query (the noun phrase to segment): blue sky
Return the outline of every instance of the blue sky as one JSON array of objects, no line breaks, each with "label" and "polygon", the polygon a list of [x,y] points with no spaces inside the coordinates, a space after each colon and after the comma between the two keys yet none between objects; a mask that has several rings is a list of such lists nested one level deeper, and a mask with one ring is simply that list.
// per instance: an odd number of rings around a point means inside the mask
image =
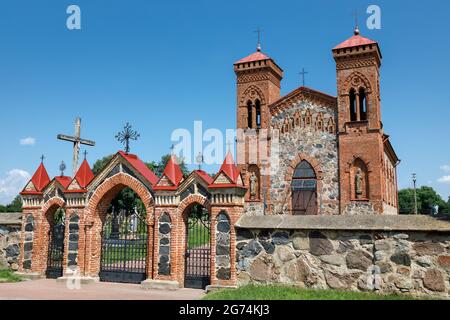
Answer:
[{"label": "blue sky", "polygon": [[[70,168],[72,152],[70,144],[55,140],[58,133],[72,134],[74,117],[82,117],[82,136],[97,141],[97,147],[88,149],[90,162],[117,151],[121,146],[113,137],[128,120],[141,134],[141,140],[132,144],[132,151],[145,160],[157,160],[161,155],[169,152],[171,132],[177,128],[193,129],[193,120],[203,120],[203,128],[235,128],[235,79],[232,63],[253,52],[256,44],[255,28],[261,25],[263,51],[271,56],[285,71],[281,94],[287,94],[301,84],[298,73],[303,66],[308,70],[307,86],[336,95],[335,66],[330,49],[353,34],[353,11],[358,10],[361,22],[367,18],[366,9],[370,4],[379,5],[382,11],[382,30],[367,30],[364,23],[360,23],[362,35],[378,41],[384,56],[381,81],[382,111],[384,127],[402,161],[398,169],[400,188],[411,186],[411,172],[417,172],[419,185],[430,185],[437,189],[445,199],[450,195],[450,144],[449,140],[450,96],[448,76],[450,72],[450,44],[448,40],[450,3],[446,1],[299,1],[160,1],[52,0],[28,1],[2,1],[0,8],[0,100],[2,118],[0,148],[2,155],[0,165],[0,204],[9,201],[36,168],[41,154],[46,156],[45,164],[51,176],[58,174],[59,163],[64,160]],[[67,30],[66,25],[66,9],[71,3],[81,7],[81,30]],[[217,170],[217,166],[208,166],[207,171]]]}]

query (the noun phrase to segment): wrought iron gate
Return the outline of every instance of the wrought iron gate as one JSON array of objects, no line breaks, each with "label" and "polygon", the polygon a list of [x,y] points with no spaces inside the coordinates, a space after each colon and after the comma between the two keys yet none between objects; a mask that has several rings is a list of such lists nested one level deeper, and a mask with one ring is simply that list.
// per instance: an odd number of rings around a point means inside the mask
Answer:
[{"label": "wrought iron gate", "polygon": [[185,257],[185,287],[203,289],[210,284],[210,272],[211,268],[210,263],[210,224],[209,215],[206,209],[203,208],[199,210],[192,210],[187,219],[187,226],[186,235],[187,239]]},{"label": "wrought iron gate", "polygon": [[102,235],[102,244],[101,255],[100,272],[99,276],[101,281],[110,282],[139,283],[146,279],[147,269],[148,235],[148,227],[144,217],[136,213],[129,215],[119,212],[108,215],[103,226]]},{"label": "wrought iron gate", "polygon": [[54,223],[50,226],[48,251],[47,262],[46,277],[48,278],[55,279],[63,276],[63,267],[64,247],[64,243],[65,227],[64,222],[60,221]]}]

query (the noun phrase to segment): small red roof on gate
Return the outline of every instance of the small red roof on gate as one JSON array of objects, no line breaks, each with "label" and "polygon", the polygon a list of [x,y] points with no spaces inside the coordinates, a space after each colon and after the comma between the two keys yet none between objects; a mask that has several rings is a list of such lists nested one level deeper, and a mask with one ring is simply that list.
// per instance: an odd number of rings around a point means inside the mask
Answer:
[{"label": "small red roof on gate", "polygon": [[119,151],[119,154],[129,162],[133,167],[136,170],[145,178],[150,182],[152,186],[156,184],[158,182],[159,178],[154,174],[152,170],[150,170],[140,158],[136,155],[131,154],[127,154],[123,151]]},{"label": "small red roof on gate", "polygon": [[[213,181],[214,182],[209,185],[209,188],[222,188],[237,187],[246,188],[242,185],[238,183],[238,179],[240,175],[240,171],[236,165],[235,165],[233,157],[230,150],[228,152],[222,165],[219,171],[216,175]],[[231,183],[215,183],[215,182],[217,178],[222,173],[228,177],[230,179]]]},{"label": "small red roof on gate", "polygon": [[82,163],[75,176],[75,178],[80,187],[84,189],[92,180],[94,177],[94,175],[86,159],[85,159]]},{"label": "small red roof on gate", "polygon": [[212,183],[213,182],[213,178],[208,174],[204,171],[202,170],[195,170],[194,172],[200,176],[208,185]]},{"label": "small red roof on gate", "polygon": [[163,176],[167,176],[167,178],[175,185],[173,186],[178,186],[181,181],[183,178],[183,173],[179,165],[178,164],[176,159],[174,155],[172,155],[169,159],[169,160],[164,170],[163,175]]},{"label": "small red roof on gate", "polygon": [[27,191],[25,190],[20,193],[23,194],[37,194],[41,192],[50,182],[50,179],[43,163],[41,161],[41,163],[36,171],[32,177],[31,180],[36,190],[37,191]]},{"label": "small red roof on gate", "polygon": [[70,184],[72,180],[72,178],[67,176],[57,176],[56,175],[55,180],[62,185],[64,189],[67,189]]}]

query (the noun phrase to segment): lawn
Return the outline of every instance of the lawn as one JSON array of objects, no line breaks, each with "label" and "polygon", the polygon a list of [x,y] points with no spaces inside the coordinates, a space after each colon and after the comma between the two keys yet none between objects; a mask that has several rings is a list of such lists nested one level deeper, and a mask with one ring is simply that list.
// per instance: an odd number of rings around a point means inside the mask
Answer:
[{"label": "lawn", "polygon": [[13,273],[13,271],[9,270],[0,270],[0,283],[11,282],[18,282],[23,280],[21,277]]},{"label": "lawn", "polygon": [[266,286],[248,285],[235,289],[224,289],[207,294],[203,299],[206,300],[414,300],[414,298],[409,296],[391,295],[380,295],[372,293],[367,293],[351,292],[332,290],[318,290],[306,289],[290,286],[274,285]]}]

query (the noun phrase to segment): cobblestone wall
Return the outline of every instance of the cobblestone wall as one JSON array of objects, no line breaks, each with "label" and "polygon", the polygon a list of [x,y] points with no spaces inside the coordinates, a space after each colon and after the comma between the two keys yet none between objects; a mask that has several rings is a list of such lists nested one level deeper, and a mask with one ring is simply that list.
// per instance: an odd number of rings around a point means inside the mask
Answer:
[{"label": "cobblestone wall", "polygon": [[[9,222],[4,224],[0,222],[0,270],[7,269],[11,269],[17,271],[19,268],[20,242],[21,225],[21,221],[17,219],[16,223]],[[6,217],[7,214],[2,214]]]},{"label": "cobblestone wall", "polygon": [[237,272],[239,285],[250,283],[280,283],[319,289],[342,289],[356,291],[373,291],[385,294],[437,295],[449,298],[450,284],[450,232],[362,232],[354,231],[280,230],[261,230],[237,229],[236,247],[237,251]]}]

